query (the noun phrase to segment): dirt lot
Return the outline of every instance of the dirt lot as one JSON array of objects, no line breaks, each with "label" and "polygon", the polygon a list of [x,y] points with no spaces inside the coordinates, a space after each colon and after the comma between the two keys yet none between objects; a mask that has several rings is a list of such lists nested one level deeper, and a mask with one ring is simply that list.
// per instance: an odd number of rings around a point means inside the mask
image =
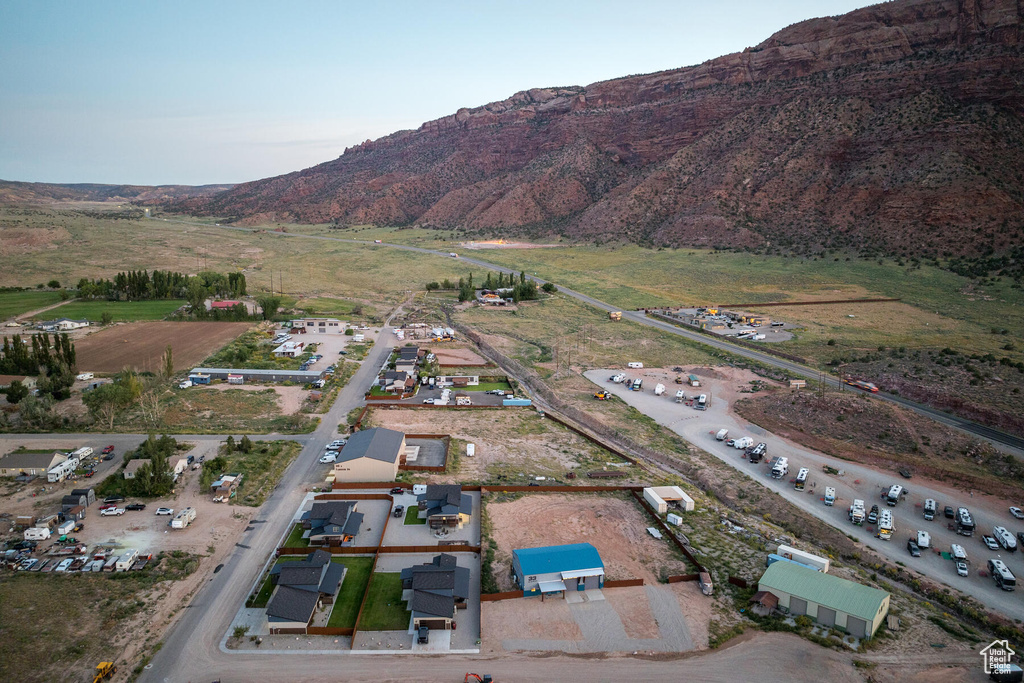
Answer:
[{"label": "dirt lot", "polygon": [[473,349],[468,347],[436,346],[428,347],[428,351],[434,353],[438,360],[439,365],[443,367],[477,367],[487,365],[488,361],[476,353]]},{"label": "dirt lot", "polygon": [[278,404],[281,409],[281,414],[290,415],[298,413],[309,392],[301,386],[281,386],[261,384],[239,385],[222,384],[209,385],[211,388],[221,391],[236,389],[247,391],[261,391],[272,387],[278,396]]},{"label": "dirt lot", "polygon": [[869,399],[855,390],[828,394],[823,398],[807,393],[775,392],[745,399],[733,405],[736,413],[777,435],[826,453],[893,472],[907,466],[917,475],[1010,498],[1018,497],[1024,486],[1024,465],[1012,458],[1008,458],[991,446],[930,420],[923,420],[904,409]]},{"label": "dirt lot", "polygon": [[[617,457],[591,444],[574,433],[542,418],[535,411],[521,409],[465,411],[447,411],[432,409],[375,409],[370,412],[364,424],[400,430],[406,433],[450,434],[453,438],[451,453],[458,459],[458,469],[448,474],[431,477],[432,481],[461,481],[525,483],[529,476],[545,476],[566,484],[590,482],[582,472],[607,466],[609,462],[622,462]],[[471,458],[465,456],[466,443],[475,443],[475,456]],[[570,481],[565,475],[570,470],[580,470],[580,474]],[[633,481],[628,478],[616,481]]]},{"label": "dirt lot", "polygon": [[110,326],[76,340],[77,364],[79,372],[117,373],[128,365],[140,371],[157,371],[160,366],[160,358],[169,344],[172,348],[175,368],[184,368],[193,366],[252,326],[248,323],[204,322],[148,322]]},{"label": "dirt lot", "polygon": [[582,639],[582,633],[570,613],[568,603],[561,599],[540,600],[528,599],[511,599],[502,601],[481,603],[481,631],[483,638],[481,649],[482,653],[504,652],[501,643],[507,639],[524,639],[531,638],[551,640],[578,641]]},{"label": "dirt lot", "polygon": [[645,530],[652,522],[634,501],[625,499],[623,494],[539,494],[523,496],[511,501],[501,502],[488,501],[486,508],[492,537],[499,544],[494,567],[501,591],[514,589],[510,573],[512,550],[517,548],[587,542],[597,549],[604,563],[607,579],[641,578],[650,583],[657,582],[659,573],[682,574],[688,571],[685,562],[672,553],[667,542],[654,539]]}]

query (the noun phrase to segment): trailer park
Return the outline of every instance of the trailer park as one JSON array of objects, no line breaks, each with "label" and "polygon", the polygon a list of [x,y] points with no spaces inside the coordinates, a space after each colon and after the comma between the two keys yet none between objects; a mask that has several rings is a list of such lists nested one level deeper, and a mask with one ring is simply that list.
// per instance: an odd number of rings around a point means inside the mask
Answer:
[{"label": "trailer park", "polygon": [[[7,489],[6,567],[60,582],[73,572],[97,581],[125,571],[143,575],[184,556],[219,572],[237,538],[257,524],[283,525],[285,531],[255,576],[243,577],[247,590],[222,638],[228,651],[279,653],[294,648],[347,654],[680,653],[716,647],[747,627],[793,631],[826,646],[857,652],[886,645],[912,626],[930,642],[961,650],[977,630],[955,627],[936,608],[889,582],[934,575],[984,605],[1001,598],[990,559],[1005,559],[1019,524],[985,505],[945,526],[940,512],[925,520],[924,505],[967,509],[971,500],[955,500],[948,489],[905,481],[795,445],[739,418],[732,409],[742,382],[767,381],[739,371],[699,367],[651,368],[636,360],[585,372],[596,400],[622,402],[737,472],[752,501],[767,491],[841,530],[870,561],[854,562],[846,548],[819,548],[755,506],[733,510],[680,472],[652,465],[536,402],[530,391],[456,330],[433,321],[364,329],[330,318],[296,319],[257,340],[280,364],[254,368],[229,347],[173,379],[169,402],[220,391],[300,390],[311,421],[290,438],[251,436],[272,465],[253,470],[237,440],[243,435],[182,437],[169,464],[173,491],[157,497],[96,494],[149,471],[147,460],[121,457],[142,447],[142,437],[119,437],[116,449],[90,439],[54,438],[0,457],[0,475],[13,477]],[[301,432],[329,426],[334,440],[315,455],[319,483],[306,488],[297,507],[280,519],[256,519],[254,513],[309,438]],[[332,402],[345,389],[361,404],[347,421],[329,425]],[[371,347],[388,350],[363,386],[348,386]],[[887,560],[916,573],[879,576],[864,566]],[[906,541],[928,531],[932,552],[911,556]],[[994,526],[1009,530],[994,550],[977,543]],[[1010,618],[1024,618],[1024,609],[1016,601],[1001,608]],[[712,314],[695,310],[685,324],[698,325]],[[970,558],[966,577],[956,565]],[[776,390],[801,391],[797,383]]]}]

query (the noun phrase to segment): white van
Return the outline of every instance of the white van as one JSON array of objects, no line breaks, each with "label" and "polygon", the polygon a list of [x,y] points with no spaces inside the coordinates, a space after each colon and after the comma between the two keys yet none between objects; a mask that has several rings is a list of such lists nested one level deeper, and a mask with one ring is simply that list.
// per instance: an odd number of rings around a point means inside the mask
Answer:
[{"label": "white van", "polygon": [[642,369],[644,366],[642,362],[629,362],[628,364],[627,362],[627,367],[633,369]]},{"label": "white van", "polygon": [[717,432],[716,437],[717,441],[725,441],[728,436],[728,429],[723,428]]}]

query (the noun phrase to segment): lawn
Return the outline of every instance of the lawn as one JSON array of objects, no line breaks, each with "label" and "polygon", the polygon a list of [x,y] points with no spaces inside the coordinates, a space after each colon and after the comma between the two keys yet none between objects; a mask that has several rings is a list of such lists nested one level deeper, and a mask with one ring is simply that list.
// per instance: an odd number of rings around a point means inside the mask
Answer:
[{"label": "lawn", "polygon": [[300,298],[293,307],[302,310],[309,316],[332,317],[341,316],[347,318],[355,317],[359,318],[370,317],[374,314],[374,309],[363,303],[345,299],[322,297]]},{"label": "lawn", "polygon": [[309,547],[309,542],[308,538],[303,538],[304,531],[301,524],[295,524],[284,543],[283,547],[291,548],[300,547]]},{"label": "lawn", "polygon": [[46,312],[38,317],[49,319],[64,317],[71,319],[85,319],[95,322],[100,321],[104,313],[109,313],[114,321],[146,321],[161,320],[185,304],[184,300],[171,299],[145,301],[73,301]]},{"label": "lawn", "polygon": [[387,631],[406,630],[410,620],[410,613],[401,598],[402,594],[401,573],[374,573],[370,584],[365,607],[359,625],[360,631]]},{"label": "lawn", "polygon": [[427,520],[423,518],[418,517],[419,510],[418,506],[411,506],[407,508],[404,521],[404,524],[411,525],[425,525]]},{"label": "lawn", "polygon": [[27,312],[57,303],[61,300],[61,293],[57,291],[35,290],[25,291],[0,291],[0,319],[5,319],[17,316]]},{"label": "lawn", "polygon": [[374,557],[354,556],[344,556],[336,559],[341,561],[346,567],[347,571],[331,612],[327,627],[354,628],[374,562]]},{"label": "lawn", "polygon": [[467,387],[466,391],[486,391],[503,390],[507,392],[511,391],[512,387],[507,381],[501,381],[499,382],[481,382],[477,386]]}]

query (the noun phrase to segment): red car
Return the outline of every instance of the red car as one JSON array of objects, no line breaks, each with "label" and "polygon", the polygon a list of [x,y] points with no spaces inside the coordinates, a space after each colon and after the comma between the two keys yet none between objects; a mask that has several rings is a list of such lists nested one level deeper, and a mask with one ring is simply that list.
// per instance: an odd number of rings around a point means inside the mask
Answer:
[{"label": "red car", "polygon": [[100,511],[118,507],[116,506],[118,505],[110,503],[112,504],[104,504],[99,506]]},{"label": "red car", "polygon": [[115,446],[113,445],[108,445],[102,450],[102,454],[106,455],[107,454],[113,453],[115,450]]},{"label": "red car", "polygon": [[94,476],[96,473],[96,471],[91,469],[85,472],[85,478],[89,478]]}]

